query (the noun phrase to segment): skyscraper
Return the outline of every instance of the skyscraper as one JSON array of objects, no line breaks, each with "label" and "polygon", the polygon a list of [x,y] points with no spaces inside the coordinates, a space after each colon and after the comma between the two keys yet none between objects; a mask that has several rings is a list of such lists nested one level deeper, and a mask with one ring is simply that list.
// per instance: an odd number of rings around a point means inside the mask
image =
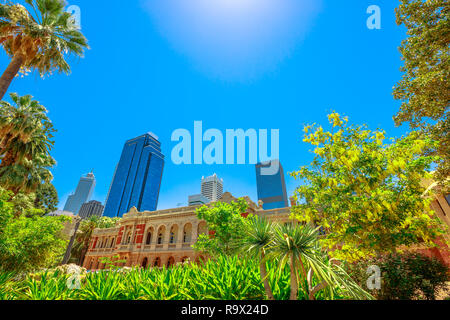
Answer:
[{"label": "skyscraper", "polygon": [[75,193],[69,196],[64,207],[64,211],[72,212],[73,214],[77,215],[82,205],[86,202],[90,200],[92,194],[95,187],[96,182],[94,174],[92,172],[83,177],[81,177],[77,187]]},{"label": "skyscraper", "polygon": [[219,179],[215,173],[213,176],[207,177],[202,177],[201,186],[201,194],[207,198],[211,201],[214,202],[219,200],[223,194],[223,179]]},{"label": "skyscraper", "polygon": [[160,142],[153,134],[149,133],[130,140],[125,143],[120,160],[116,168],[107,198],[103,215],[110,217],[121,217],[126,213],[134,206],[140,211],[155,211],[157,207],[164,164],[164,156],[161,152]]},{"label": "skyscraper", "polygon": [[[278,160],[271,160],[271,161],[260,163],[256,165],[256,174],[257,186],[258,200],[263,201],[263,209],[267,210],[279,208],[284,208],[289,206],[285,183],[284,172],[283,168]],[[273,175],[265,175],[261,173],[261,169],[264,168],[271,167],[271,166],[276,168],[277,165],[279,169],[277,173]]]},{"label": "skyscraper", "polygon": [[79,211],[79,216],[84,219],[89,218],[93,216],[96,216],[101,217],[104,209],[104,207],[101,202],[93,200],[82,205]]}]

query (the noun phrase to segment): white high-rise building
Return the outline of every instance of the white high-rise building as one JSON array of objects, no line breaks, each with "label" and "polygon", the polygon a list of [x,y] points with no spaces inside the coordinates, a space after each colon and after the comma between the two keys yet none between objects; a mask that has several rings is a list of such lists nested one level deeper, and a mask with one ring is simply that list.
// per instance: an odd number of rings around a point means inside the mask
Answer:
[{"label": "white high-rise building", "polygon": [[207,177],[202,177],[201,188],[201,194],[213,202],[217,201],[222,197],[223,193],[223,179],[219,179],[215,173],[213,176]]}]

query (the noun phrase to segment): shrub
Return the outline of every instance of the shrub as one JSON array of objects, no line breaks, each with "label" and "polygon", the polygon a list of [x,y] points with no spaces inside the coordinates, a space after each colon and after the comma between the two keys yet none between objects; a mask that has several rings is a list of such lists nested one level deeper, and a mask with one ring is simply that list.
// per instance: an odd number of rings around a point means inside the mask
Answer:
[{"label": "shrub", "polygon": [[407,253],[401,254],[397,253],[366,260],[347,266],[349,272],[355,280],[365,289],[369,289],[366,282],[369,276],[367,273],[368,268],[373,265],[378,266],[381,271],[381,290],[369,290],[378,300],[407,300],[420,299],[435,300],[437,293],[441,290],[446,290],[446,284],[450,279],[450,270],[444,263],[435,258],[430,258],[421,254],[415,253]]}]

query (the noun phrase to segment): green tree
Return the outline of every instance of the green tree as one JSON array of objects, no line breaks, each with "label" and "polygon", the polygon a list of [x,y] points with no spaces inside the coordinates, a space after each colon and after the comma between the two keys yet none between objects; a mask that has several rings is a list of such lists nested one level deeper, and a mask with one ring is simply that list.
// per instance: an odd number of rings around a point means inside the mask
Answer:
[{"label": "green tree", "polygon": [[298,171],[291,174],[294,178],[301,179],[302,183],[296,190],[297,205],[293,209],[293,214],[299,221],[314,223],[326,229],[326,235],[322,242],[334,257],[350,261],[354,261],[381,253],[394,252],[399,245],[409,245],[422,242],[430,243],[445,230],[430,207],[430,199],[425,196],[421,180],[430,176],[428,170],[435,157],[422,155],[424,149],[433,144],[429,139],[425,139],[415,132],[405,137],[385,143],[385,133],[379,130],[374,132],[369,130],[364,126],[348,126],[348,120],[334,113],[328,116],[333,129],[327,133],[321,126],[314,125],[305,127],[305,141],[311,144],[314,148],[315,157],[310,166],[303,167]]},{"label": "green tree", "polygon": [[13,104],[4,101],[0,101],[0,177],[0,185],[10,190],[15,194],[22,190],[26,192],[35,192],[41,184],[50,182],[53,178],[49,168],[55,164],[54,159],[49,155],[54,143],[52,139],[54,130],[51,122],[47,116],[47,110],[29,95],[21,97],[12,92],[11,97]]},{"label": "green tree", "polygon": [[67,241],[63,233],[63,229],[70,218],[64,217],[42,217],[42,212],[37,209],[31,209],[24,212],[19,217],[15,217],[14,210],[15,203],[9,202],[10,197],[10,193],[0,188],[0,270],[8,272],[12,271],[17,272],[26,272],[54,266],[60,260],[65,248]]},{"label": "green tree", "polygon": [[243,227],[245,218],[242,215],[246,213],[248,205],[244,199],[239,199],[230,203],[218,202],[213,203],[211,206],[204,206],[196,210],[197,215],[200,220],[205,220],[211,233],[210,235],[203,234],[199,235],[198,239],[194,247],[196,250],[215,255],[230,255],[237,252],[236,242],[242,239],[244,232]]},{"label": "green tree", "polygon": [[45,183],[40,185],[37,189],[35,193],[35,199],[34,203],[35,207],[41,209],[45,215],[46,214],[56,211],[59,202],[58,198],[58,194],[56,189],[53,184],[49,183]]},{"label": "green tree", "polygon": [[449,187],[447,179],[450,175],[450,115],[449,111],[450,91],[450,8],[448,0],[401,0],[400,5],[396,11],[398,25],[404,25],[407,29],[408,38],[402,42],[400,49],[404,65],[401,70],[404,74],[402,79],[394,89],[394,97],[402,102],[401,108],[395,119],[397,126],[408,121],[412,129],[419,129],[426,134],[430,134],[434,140],[439,141],[439,145],[431,150],[440,157],[438,161],[437,177]]},{"label": "green tree", "polygon": [[79,265],[83,265],[84,259],[89,247],[89,243],[92,236],[93,231],[98,228],[102,229],[105,228],[110,228],[115,226],[121,218],[117,218],[101,217],[94,216],[82,221],[76,235],[75,242],[72,248],[70,261],[78,264]]},{"label": "green tree", "polygon": [[27,70],[38,71],[42,77],[55,71],[69,73],[71,68],[65,59],[65,55],[83,56],[84,50],[88,48],[87,40],[84,36],[73,24],[73,17],[64,9],[67,3],[63,0],[24,0],[26,6],[9,2],[0,5],[0,44],[11,58],[11,62],[0,79],[0,100],[3,98],[14,78],[22,68]]}]

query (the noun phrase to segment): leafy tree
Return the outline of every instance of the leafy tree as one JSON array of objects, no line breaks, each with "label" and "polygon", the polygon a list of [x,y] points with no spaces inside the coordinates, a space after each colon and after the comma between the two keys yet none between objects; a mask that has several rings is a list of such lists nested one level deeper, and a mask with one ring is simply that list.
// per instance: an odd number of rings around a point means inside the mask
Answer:
[{"label": "leafy tree", "polygon": [[42,77],[55,71],[69,73],[71,68],[65,59],[65,55],[83,56],[84,50],[88,48],[87,40],[84,36],[73,24],[73,17],[63,9],[67,3],[63,0],[24,0],[26,6],[9,2],[0,5],[0,44],[11,58],[10,64],[0,79],[0,100],[3,98],[14,78],[21,69],[37,70]]},{"label": "leafy tree", "polygon": [[56,211],[59,202],[58,198],[58,194],[56,189],[53,184],[49,183],[44,183],[39,186],[36,191],[34,204],[36,208],[43,210],[43,213],[46,214]]},{"label": "leafy tree", "polygon": [[204,206],[196,210],[198,218],[207,222],[208,227],[212,234],[208,235],[204,234],[199,235],[198,239],[193,249],[215,255],[221,254],[228,255],[236,253],[238,249],[236,246],[236,242],[243,237],[244,232],[243,227],[245,218],[242,215],[246,212],[248,205],[244,199],[239,199],[230,203],[218,202],[213,203],[211,206]]},{"label": "leafy tree", "polygon": [[52,175],[49,170],[55,163],[54,159],[49,155],[54,143],[52,139],[54,130],[51,122],[46,114],[47,110],[29,95],[21,97],[12,92],[11,97],[13,104],[4,101],[0,101],[0,177],[0,185],[10,190],[15,194],[22,190],[25,192],[35,192],[42,183],[49,183],[52,179]]},{"label": "leafy tree", "polygon": [[348,119],[334,113],[328,116],[333,129],[327,132],[320,126],[315,125],[305,127],[305,141],[313,145],[315,156],[310,166],[303,167],[290,175],[304,182],[296,190],[297,205],[293,209],[293,215],[300,221],[314,223],[326,229],[326,235],[322,242],[329,249],[332,256],[350,261],[354,261],[381,253],[395,251],[398,246],[424,242],[431,243],[434,238],[444,232],[443,227],[430,207],[430,199],[424,196],[425,189],[421,184],[422,179],[430,176],[428,170],[435,157],[422,155],[423,150],[434,143],[416,133],[385,143],[385,133],[379,130],[375,132],[368,130],[366,126],[348,126]]},{"label": "leafy tree", "polygon": [[432,135],[433,139],[441,143],[434,149],[434,153],[440,156],[437,177],[449,187],[447,179],[450,175],[450,115],[449,111],[450,91],[450,48],[450,8],[448,0],[402,0],[396,12],[398,25],[406,25],[408,38],[402,42],[400,49],[404,65],[401,70],[404,74],[402,79],[394,89],[394,97],[402,102],[401,108],[395,119],[397,126],[407,121],[413,129],[421,129],[424,133]]},{"label": "leafy tree", "polygon": [[117,218],[101,217],[93,216],[88,219],[82,221],[76,235],[75,242],[72,248],[71,253],[71,261],[75,262],[79,265],[83,265],[84,259],[89,247],[89,243],[92,236],[93,231],[98,228],[102,229],[105,228],[110,228],[115,226],[121,218]]},{"label": "leafy tree", "polygon": [[0,270],[8,272],[11,271],[17,272],[30,271],[53,266],[59,261],[64,251],[67,241],[62,234],[65,224],[69,218],[65,217],[42,217],[42,211],[33,208],[16,218],[14,214],[14,203],[9,202],[10,193],[0,188]]}]

